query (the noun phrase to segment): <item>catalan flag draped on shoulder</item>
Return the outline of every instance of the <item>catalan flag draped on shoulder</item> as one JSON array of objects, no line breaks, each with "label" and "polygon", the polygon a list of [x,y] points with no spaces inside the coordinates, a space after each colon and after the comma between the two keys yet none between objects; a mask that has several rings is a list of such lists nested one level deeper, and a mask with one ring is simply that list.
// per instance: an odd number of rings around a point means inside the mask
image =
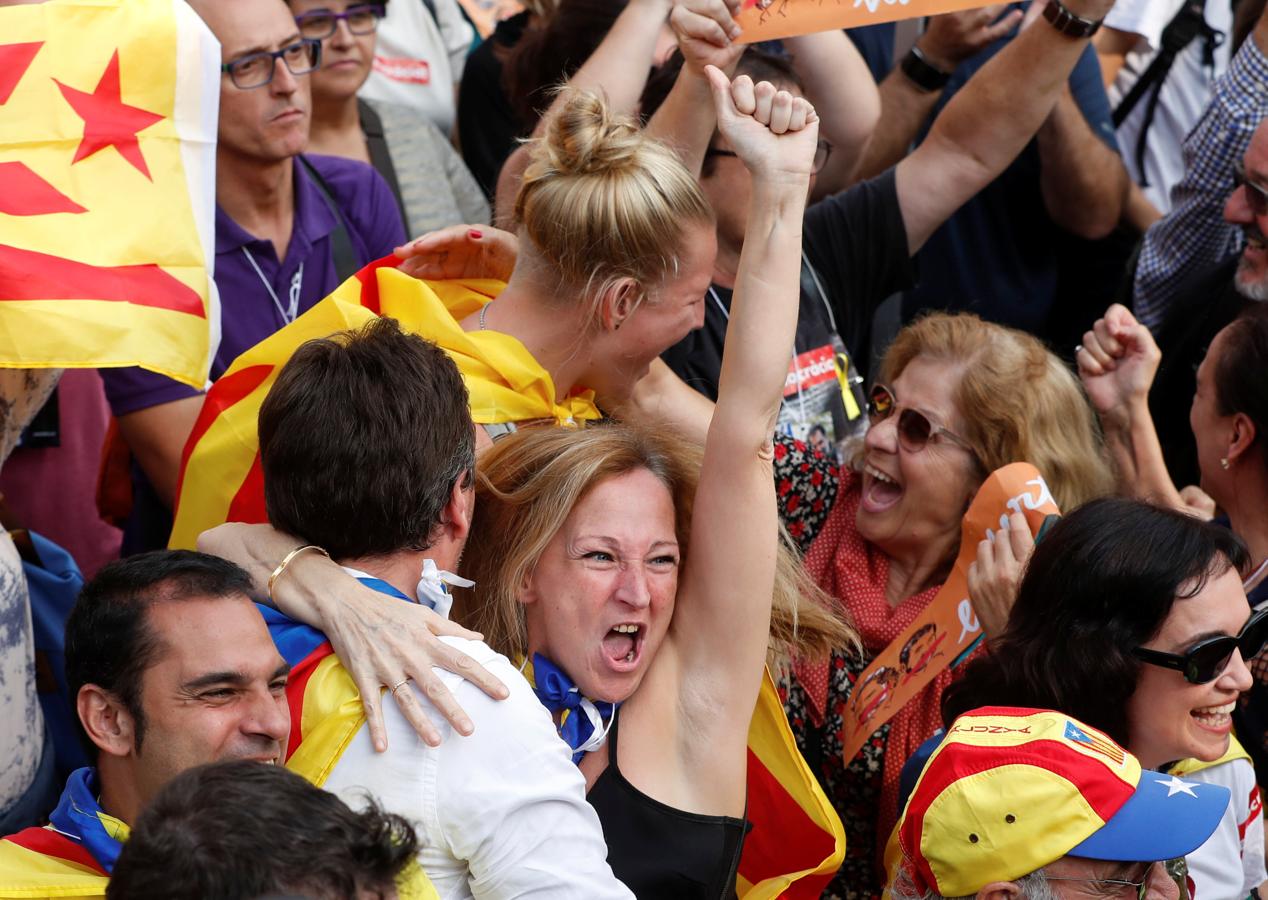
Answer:
[{"label": "catalan flag draped on shoulder", "polygon": [[458,323],[494,298],[505,285],[493,280],[422,282],[395,269],[396,258],[388,257],[364,268],[297,320],[241,355],[210,390],[185,448],[171,546],[193,548],[199,532],[228,521],[266,522],[256,426],[259,408],[283,365],[303,342],[357,327],[379,314],[397,319],[403,329],[433,341],[456,361],[468,388],[473,420],[481,425],[542,420],[574,425],[600,416],[589,391],[555,402],[555,387],[549,374],[517,339],[496,331],[465,332]]},{"label": "catalan flag draped on shoulder", "polygon": [[182,0],[52,0],[0,9],[0,366],[21,368],[141,366],[202,389],[219,333],[217,297],[209,269],[213,246],[215,145],[218,111],[219,47],[205,25]]},{"label": "catalan flag draped on shoulder", "polygon": [[50,824],[44,827],[32,827],[0,840],[0,898],[87,898],[105,896],[107,881],[129,832],[127,825],[102,811],[96,799],[100,792],[95,769],[81,768],[72,773],[58,804],[50,816]]}]

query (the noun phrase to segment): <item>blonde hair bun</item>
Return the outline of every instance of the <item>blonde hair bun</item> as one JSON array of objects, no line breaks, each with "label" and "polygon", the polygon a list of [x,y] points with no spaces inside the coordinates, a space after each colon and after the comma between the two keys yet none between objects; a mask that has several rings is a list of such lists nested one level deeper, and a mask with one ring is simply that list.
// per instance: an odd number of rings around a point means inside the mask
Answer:
[{"label": "blonde hair bun", "polygon": [[539,146],[540,159],[561,175],[597,175],[633,166],[637,163],[639,153],[646,144],[646,139],[630,118],[614,114],[600,95],[589,91],[574,90],[567,95],[563,106],[548,120],[544,137]]}]

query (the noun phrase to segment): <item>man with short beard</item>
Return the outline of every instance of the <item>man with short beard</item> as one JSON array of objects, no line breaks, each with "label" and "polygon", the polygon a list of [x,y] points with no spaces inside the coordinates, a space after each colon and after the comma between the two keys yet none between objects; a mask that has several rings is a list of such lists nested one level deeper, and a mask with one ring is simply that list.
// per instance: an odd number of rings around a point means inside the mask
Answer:
[{"label": "man with short beard", "polygon": [[1189,408],[1196,389],[1195,371],[1215,335],[1250,303],[1268,301],[1268,152],[1268,118],[1256,128],[1244,156],[1231,165],[1235,186],[1223,204],[1222,221],[1240,233],[1244,246],[1216,263],[1201,268],[1182,281],[1163,310],[1148,323],[1162,352],[1161,363],[1150,394],[1150,406],[1171,477],[1177,484],[1196,484],[1199,480],[1196,446],[1189,421]]}]

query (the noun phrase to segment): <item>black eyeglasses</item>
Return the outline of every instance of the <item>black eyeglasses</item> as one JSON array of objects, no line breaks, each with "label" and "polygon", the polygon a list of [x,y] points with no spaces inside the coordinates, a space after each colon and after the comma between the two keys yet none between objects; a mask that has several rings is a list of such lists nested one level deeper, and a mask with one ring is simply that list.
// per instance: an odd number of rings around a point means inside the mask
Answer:
[{"label": "black eyeglasses", "polygon": [[333,36],[340,21],[346,22],[349,32],[354,35],[363,35],[375,33],[378,22],[385,14],[385,7],[381,4],[363,4],[353,6],[341,13],[323,9],[306,12],[295,17],[295,21],[303,37],[322,40]]},{"label": "black eyeglasses", "polygon": [[276,60],[281,59],[291,75],[309,74],[319,66],[321,55],[321,41],[307,38],[302,39],[275,51],[262,51],[245,55],[222,65],[221,72],[228,73],[235,87],[246,90],[265,86],[272,82],[276,69]]},{"label": "black eyeglasses", "polygon": [[935,424],[923,413],[913,408],[901,407],[891,389],[882,384],[875,384],[870,393],[868,403],[869,425],[874,426],[898,412],[897,431],[900,445],[909,452],[920,452],[934,438],[943,437],[964,449],[977,458],[976,451],[967,441],[950,430]]},{"label": "black eyeglasses", "polygon": [[1201,640],[1183,654],[1173,654],[1142,647],[1133,648],[1133,655],[1146,663],[1182,672],[1186,681],[1195,684],[1204,684],[1213,681],[1225,671],[1234,651],[1239,650],[1244,661],[1248,661],[1257,656],[1268,642],[1268,608],[1253,613],[1237,636],[1220,636]]},{"label": "black eyeglasses", "polygon": [[1244,187],[1247,202],[1253,214],[1260,217],[1268,215],[1268,190],[1248,179],[1241,161],[1236,161],[1234,165],[1234,190]]},{"label": "black eyeglasses", "polygon": [[[819,139],[816,146],[816,152],[812,164],[812,174],[817,174],[824,168],[834,146],[825,139]],[[709,147],[705,153],[705,158],[716,157],[735,157],[739,155],[733,151]]]}]

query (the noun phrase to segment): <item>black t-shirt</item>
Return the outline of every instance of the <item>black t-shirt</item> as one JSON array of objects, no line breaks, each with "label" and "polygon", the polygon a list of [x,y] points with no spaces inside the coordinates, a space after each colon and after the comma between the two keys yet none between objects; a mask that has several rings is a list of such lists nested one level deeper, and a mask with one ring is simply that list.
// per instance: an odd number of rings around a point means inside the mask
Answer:
[{"label": "black t-shirt", "polygon": [[499,22],[493,34],[473,51],[465,63],[458,99],[458,131],[463,159],[488,197],[492,201],[498,176],[505,161],[516,147],[516,140],[526,132],[524,125],[512,108],[502,83],[503,66],[498,52],[517,45],[527,25],[529,14],[525,12]]},{"label": "black t-shirt", "polygon": [[[820,446],[818,425],[829,443],[847,437],[861,422],[860,385],[850,383],[850,367],[865,375],[869,369],[872,319],[878,305],[893,294],[911,287],[913,270],[892,168],[876,177],[817,203],[806,211],[803,228],[803,261],[799,319],[795,345],[796,358],[790,370],[780,422],[782,431]],[[704,325],[661,355],[669,367],[695,389],[716,401],[732,291],[716,285],[709,288]],[[835,400],[822,396],[831,388]]]}]

